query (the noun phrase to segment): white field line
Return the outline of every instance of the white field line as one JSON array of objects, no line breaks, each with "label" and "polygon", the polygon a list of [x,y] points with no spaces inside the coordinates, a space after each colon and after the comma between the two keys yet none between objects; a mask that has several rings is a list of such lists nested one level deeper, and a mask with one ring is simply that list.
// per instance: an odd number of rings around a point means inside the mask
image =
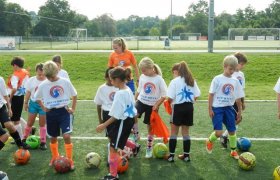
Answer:
[{"label": "white field line", "polygon": [[[72,136],[71,139],[82,140],[108,140],[108,138],[106,137],[86,137]],[[247,138],[250,139],[252,141],[280,141],[280,138]],[[198,141],[204,141],[208,138],[201,138],[191,137],[191,140]],[[147,138],[141,138],[141,140],[145,140],[146,142]],[[161,140],[163,138],[154,138],[157,140]],[[181,140],[182,140],[182,137],[179,137],[176,139]],[[60,139],[62,139],[62,137],[57,137]]]}]

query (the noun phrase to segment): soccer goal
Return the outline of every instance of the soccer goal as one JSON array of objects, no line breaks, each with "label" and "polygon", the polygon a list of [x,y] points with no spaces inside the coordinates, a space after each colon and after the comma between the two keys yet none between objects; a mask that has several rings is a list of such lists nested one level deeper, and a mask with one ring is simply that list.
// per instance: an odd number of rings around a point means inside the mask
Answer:
[{"label": "soccer goal", "polygon": [[280,28],[230,28],[228,31],[228,41],[229,47],[236,48],[236,47],[241,48],[279,48],[280,46],[279,38],[280,36]]},{"label": "soccer goal", "polygon": [[69,33],[67,37],[67,41],[73,41],[78,42],[85,41],[86,43],[87,39],[87,29],[81,28],[73,28],[75,29],[70,29]]},{"label": "soccer goal", "polygon": [[16,44],[16,39],[15,37],[7,36],[3,37],[5,36],[1,36],[0,39],[0,50],[14,50],[16,47],[15,48]]},{"label": "soccer goal", "polygon": [[182,33],[178,34],[180,35],[180,40],[184,40],[195,41],[200,39],[201,35],[201,33]]}]

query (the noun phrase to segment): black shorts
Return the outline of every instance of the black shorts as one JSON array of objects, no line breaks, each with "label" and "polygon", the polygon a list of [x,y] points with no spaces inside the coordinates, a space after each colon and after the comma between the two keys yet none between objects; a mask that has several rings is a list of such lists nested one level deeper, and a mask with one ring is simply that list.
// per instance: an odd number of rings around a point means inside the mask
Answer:
[{"label": "black shorts", "polygon": [[8,111],[6,105],[3,105],[0,109],[0,121],[3,128],[5,128],[4,123],[5,123],[9,121],[10,121],[9,114],[8,116]]},{"label": "black shorts", "polygon": [[[111,118],[111,116],[109,116],[109,111],[104,111],[103,109],[102,113],[102,117],[103,123],[107,121],[107,120]],[[106,138],[108,136],[108,132],[112,129],[114,123],[110,124],[108,127],[107,125],[106,132]]]},{"label": "black shorts", "polygon": [[6,134],[6,132],[2,127],[0,124],[0,136],[1,136],[5,134]]},{"label": "black shorts", "polygon": [[13,96],[11,103],[11,107],[13,114],[12,118],[11,116],[11,121],[20,121],[21,116],[23,108],[24,101],[24,97],[23,95],[21,96]]},{"label": "black shorts", "polygon": [[123,149],[131,132],[131,130],[134,124],[134,118],[128,118],[124,120],[116,120],[116,121],[113,125],[111,130],[108,132],[108,136],[110,140],[110,146],[114,148],[115,149]]},{"label": "black shorts", "polygon": [[171,117],[170,122],[171,123],[177,126],[183,126],[181,125],[192,126],[193,124],[193,111],[194,113],[193,103],[189,102],[184,102],[186,103],[179,104],[175,104],[173,108],[174,109]]},{"label": "black shorts", "polygon": [[153,106],[151,106],[144,104],[140,101],[138,100],[136,103],[135,107],[136,107],[138,115],[139,114],[138,118],[141,118],[142,114],[145,113],[144,119],[143,123],[144,121],[144,123],[149,125],[150,123],[150,118],[152,111]]}]

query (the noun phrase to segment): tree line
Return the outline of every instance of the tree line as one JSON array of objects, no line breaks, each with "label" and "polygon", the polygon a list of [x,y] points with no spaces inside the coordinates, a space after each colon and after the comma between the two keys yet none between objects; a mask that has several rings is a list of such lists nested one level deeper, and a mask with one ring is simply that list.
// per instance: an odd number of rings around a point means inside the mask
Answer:
[{"label": "tree line", "polygon": [[[71,28],[86,28],[88,32],[88,37],[104,37],[127,36],[167,36],[171,34],[178,37],[182,33],[201,33],[201,35],[207,36],[208,30],[208,1],[200,0],[196,3],[192,3],[186,10],[185,16],[179,16],[173,15],[163,19],[156,17],[140,17],[136,15],[131,15],[127,18],[119,20],[114,20],[111,14],[104,14],[95,18],[90,20],[87,16],[78,13],[70,9],[70,6],[67,0],[48,0],[45,4],[41,6],[38,12],[29,12],[22,8],[19,4],[6,2],[6,0],[0,0],[0,36],[27,36],[67,36]],[[215,39],[220,39],[224,36],[227,36],[229,28],[280,28],[280,0],[274,0],[265,10],[257,12],[253,7],[249,5],[243,9],[238,9],[235,14],[230,14],[226,12],[216,15],[214,21],[215,25],[214,27]],[[171,31],[171,20],[172,22],[172,34]]]}]

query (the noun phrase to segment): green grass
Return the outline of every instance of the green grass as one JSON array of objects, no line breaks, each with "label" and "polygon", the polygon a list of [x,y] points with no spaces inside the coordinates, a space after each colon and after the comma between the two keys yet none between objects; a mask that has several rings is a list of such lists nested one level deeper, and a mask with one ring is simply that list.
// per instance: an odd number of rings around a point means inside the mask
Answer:
[{"label": "green grass", "polygon": [[[226,53],[215,53],[211,54],[207,53],[165,54],[144,54],[138,53],[135,55],[139,63],[142,57],[148,56],[152,58],[161,68],[163,72],[163,76],[167,84],[169,83],[172,78],[171,69],[172,65],[183,60],[187,62],[193,73],[202,92],[200,99],[207,99],[210,83],[214,76],[222,73],[222,61]],[[104,72],[107,66],[107,64],[109,53],[63,53],[62,55],[64,63],[64,67],[68,72],[72,81],[78,92],[78,99],[92,99],[95,94],[96,90],[104,81]],[[257,53],[250,53],[252,54],[247,54],[249,61],[244,70],[246,81],[246,99],[275,99],[275,92],[272,90],[279,76],[278,70],[280,69],[279,58],[279,54]],[[34,67],[36,63],[45,61],[51,59],[54,54],[50,53],[35,54],[25,53],[13,53],[14,52],[1,54],[0,63],[0,75],[6,79],[12,71],[10,64],[10,62],[13,56],[18,55],[23,56],[26,61],[25,67],[31,67],[31,74],[34,75]]]},{"label": "green grass", "polygon": [[[229,150],[225,150],[221,149],[218,140],[216,143],[212,154],[207,154],[204,145],[204,141],[192,141],[191,152],[192,161],[189,164],[175,158],[175,163],[169,163],[160,159],[144,159],[145,140],[141,140],[142,149],[138,157],[132,158],[129,162],[129,170],[120,176],[121,179],[131,179],[135,180],[148,179],[152,178],[156,180],[165,179],[177,180],[178,179],[217,179],[221,180],[226,179],[272,179],[272,173],[275,167],[279,165],[277,154],[280,150],[279,141],[252,141],[252,146],[250,151],[257,157],[256,166],[252,171],[245,171],[239,168],[237,161],[229,157]],[[106,159],[106,150],[107,140],[92,140],[86,139],[82,140],[74,139],[74,157],[76,169],[75,171],[63,175],[55,173],[53,169],[47,166],[50,159],[50,151],[30,150],[31,154],[31,161],[26,165],[22,166],[14,165],[13,154],[16,150],[15,145],[8,144],[0,153],[0,170],[7,172],[10,179],[13,180],[29,179],[33,177],[37,179],[78,179],[82,180],[93,179],[98,179],[107,174]],[[279,121],[276,117],[277,108],[275,102],[247,102],[247,107],[243,115],[243,121],[239,126],[237,134],[239,138],[243,136],[258,138],[278,138],[280,125]],[[79,101],[76,113],[75,112],[74,131],[71,137],[104,137],[104,133],[98,134],[94,131],[98,123],[96,108],[92,101]],[[195,106],[194,125],[191,129],[190,134],[192,138],[204,138],[208,137],[212,130],[212,124],[207,112],[207,103],[199,101]],[[86,168],[85,157],[88,152],[97,152],[102,158],[102,162],[99,169],[90,169]],[[141,137],[146,137],[147,133],[145,125],[139,119],[139,125]],[[169,127],[168,122],[169,116],[160,108],[160,113],[162,118]],[[182,153],[182,142],[180,139],[177,144],[176,154]],[[60,153],[64,154],[63,142],[60,139]],[[26,113],[22,116],[26,119]],[[160,143],[160,140],[155,141]]]}]

